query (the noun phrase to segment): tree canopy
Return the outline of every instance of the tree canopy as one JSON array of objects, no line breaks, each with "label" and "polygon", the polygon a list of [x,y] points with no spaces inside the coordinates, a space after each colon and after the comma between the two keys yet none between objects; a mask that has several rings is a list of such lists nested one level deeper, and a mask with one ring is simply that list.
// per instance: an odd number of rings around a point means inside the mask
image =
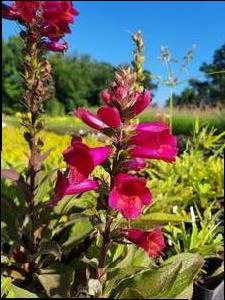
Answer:
[{"label": "tree canopy", "polygon": [[[58,115],[70,112],[79,106],[96,106],[100,104],[100,92],[109,85],[114,75],[114,66],[108,63],[95,61],[89,55],[63,55],[58,53],[49,54],[49,60],[52,66],[52,70],[53,84],[55,88],[55,97],[45,102],[45,106],[47,113]],[[20,103],[22,94],[22,84],[20,76],[22,59],[21,54],[22,44],[19,37],[10,37],[8,41],[3,41],[3,112],[8,113],[12,113],[23,109]],[[145,87],[153,89],[157,87],[151,82],[151,73],[145,69]]]}]

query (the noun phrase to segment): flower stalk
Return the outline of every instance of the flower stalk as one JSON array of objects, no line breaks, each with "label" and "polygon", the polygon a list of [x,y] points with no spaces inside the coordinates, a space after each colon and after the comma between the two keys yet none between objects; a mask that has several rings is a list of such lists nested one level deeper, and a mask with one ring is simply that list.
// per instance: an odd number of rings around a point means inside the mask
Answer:
[{"label": "flower stalk", "polygon": [[[43,50],[41,44],[41,38],[39,32],[37,29],[31,27],[27,32],[23,32],[22,36],[24,43],[23,56],[24,54],[24,62],[23,66],[24,70],[24,87],[23,102],[26,109],[26,115],[23,117],[22,124],[25,128],[24,136],[29,146],[30,153],[27,174],[27,179],[30,189],[30,197],[27,201],[29,212],[32,213],[34,206],[34,201],[36,186],[36,178],[41,166],[41,150],[44,143],[42,139],[37,134],[43,129],[44,125],[40,117],[43,111],[43,102],[47,100],[51,95],[49,88],[49,84],[51,81],[51,68],[49,62],[43,56]],[[32,38],[35,34],[36,39],[33,42]]]}]

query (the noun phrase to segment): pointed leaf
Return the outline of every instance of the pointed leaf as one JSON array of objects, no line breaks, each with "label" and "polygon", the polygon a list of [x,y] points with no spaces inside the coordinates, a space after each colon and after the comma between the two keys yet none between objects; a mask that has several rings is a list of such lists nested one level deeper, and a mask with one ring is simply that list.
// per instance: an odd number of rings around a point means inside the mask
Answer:
[{"label": "pointed leaf", "polygon": [[70,292],[71,286],[74,280],[74,269],[69,266],[64,265],[59,263],[54,264],[48,268],[44,269],[40,269],[40,274],[39,272],[38,278],[40,282],[44,288],[49,298],[70,298]]}]

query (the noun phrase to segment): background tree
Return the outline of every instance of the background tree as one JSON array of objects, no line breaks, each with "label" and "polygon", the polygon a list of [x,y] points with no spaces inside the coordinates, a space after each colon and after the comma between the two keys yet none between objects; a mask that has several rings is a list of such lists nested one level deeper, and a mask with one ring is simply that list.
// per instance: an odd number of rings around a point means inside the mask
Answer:
[{"label": "background tree", "polygon": [[[55,90],[55,97],[45,103],[45,108],[47,113],[53,115],[62,115],[71,112],[78,106],[97,106],[101,103],[100,93],[109,83],[113,79],[114,68],[111,64],[94,60],[88,55],[79,55],[75,54],[62,56],[64,55],[56,53],[54,54],[50,54],[48,58],[52,66],[52,71],[53,83]],[[20,69],[21,55],[20,53],[22,45],[19,37],[10,37],[8,41],[3,41],[3,112],[11,114],[22,109],[20,105],[21,95],[21,80],[19,75],[21,71]],[[156,85],[152,83],[151,74],[148,70],[144,70],[145,79],[144,80],[144,84],[147,89],[155,89]]]},{"label": "background tree", "polygon": [[21,53],[22,43],[20,37],[10,37],[8,41],[6,42],[3,41],[2,46],[2,91],[3,99],[2,97],[3,103],[3,112],[9,113],[23,109],[20,103],[22,95],[22,84],[20,75],[21,57]]}]

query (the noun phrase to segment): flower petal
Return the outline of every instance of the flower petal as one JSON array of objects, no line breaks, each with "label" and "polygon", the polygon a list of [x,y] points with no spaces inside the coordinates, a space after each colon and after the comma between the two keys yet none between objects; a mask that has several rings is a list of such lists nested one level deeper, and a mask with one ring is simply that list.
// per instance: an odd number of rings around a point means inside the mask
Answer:
[{"label": "flower petal", "polygon": [[150,91],[146,90],[146,91],[143,92],[145,93],[141,93],[137,99],[135,103],[131,108],[131,109],[134,113],[136,115],[140,113],[148,107],[152,99],[152,96]]},{"label": "flower petal", "polygon": [[139,170],[143,169],[146,165],[146,163],[144,159],[142,158],[133,158],[135,159],[131,159],[124,162],[122,166],[123,166],[123,169],[127,171],[132,170],[138,171]]},{"label": "flower petal", "polygon": [[94,166],[96,166],[100,164],[106,160],[107,159],[108,159],[112,151],[112,148],[108,146],[106,146],[102,147],[90,148],[89,152],[92,157],[94,164]]},{"label": "flower petal", "polygon": [[167,130],[169,130],[169,128],[167,124],[162,122],[143,122],[145,123],[141,123],[136,126],[136,131],[140,131],[155,132],[159,133],[160,132]]},{"label": "flower petal", "polygon": [[146,187],[145,187],[143,191],[143,194],[141,196],[141,200],[144,205],[149,205],[152,201],[152,194],[150,190]]},{"label": "flower petal", "polygon": [[100,108],[99,108],[97,112],[98,117],[106,124],[110,127],[114,129],[117,129],[121,127],[122,126],[122,122],[121,119],[120,114],[117,108],[113,107],[110,107],[104,106]]},{"label": "flower petal", "polygon": [[102,99],[105,103],[109,105],[111,101],[112,93],[108,90],[106,89],[102,91],[101,96]]},{"label": "flower petal", "polygon": [[76,181],[80,181],[88,177],[91,172],[93,171],[94,167],[94,162],[89,150],[89,148],[84,144],[78,142],[73,145],[74,146],[69,146],[63,153],[64,159],[71,168],[71,171],[70,176],[72,176],[75,182]]},{"label": "flower petal", "polygon": [[75,115],[85,123],[89,126],[95,129],[99,130],[104,129],[109,127],[104,123],[95,115],[86,110],[87,109],[82,108],[79,108],[75,111]]},{"label": "flower petal", "polygon": [[68,48],[68,44],[67,42],[61,43],[53,41],[49,42],[44,42],[43,45],[47,50],[55,52],[63,52],[67,50]]},{"label": "flower petal", "polygon": [[130,150],[129,152],[132,158],[133,157],[138,157],[147,159],[159,159],[163,160],[167,162],[174,162],[177,154],[177,148],[169,146],[170,145],[164,145],[157,149],[153,149],[149,147],[139,146],[137,146]]},{"label": "flower petal", "polygon": [[150,231],[145,231],[137,229],[126,229],[124,232],[127,239],[143,249],[147,252],[150,257],[156,257],[160,255],[162,251],[165,247],[165,243],[163,235],[160,228],[156,228]]},{"label": "flower petal", "polygon": [[68,185],[65,191],[65,195],[69,195],[78,194],[89,191],[97,189],[99,186],[98,182],[94,180],[90,179],[87,179],[79,183],[76,183],[72,184],[72,183]]}]

